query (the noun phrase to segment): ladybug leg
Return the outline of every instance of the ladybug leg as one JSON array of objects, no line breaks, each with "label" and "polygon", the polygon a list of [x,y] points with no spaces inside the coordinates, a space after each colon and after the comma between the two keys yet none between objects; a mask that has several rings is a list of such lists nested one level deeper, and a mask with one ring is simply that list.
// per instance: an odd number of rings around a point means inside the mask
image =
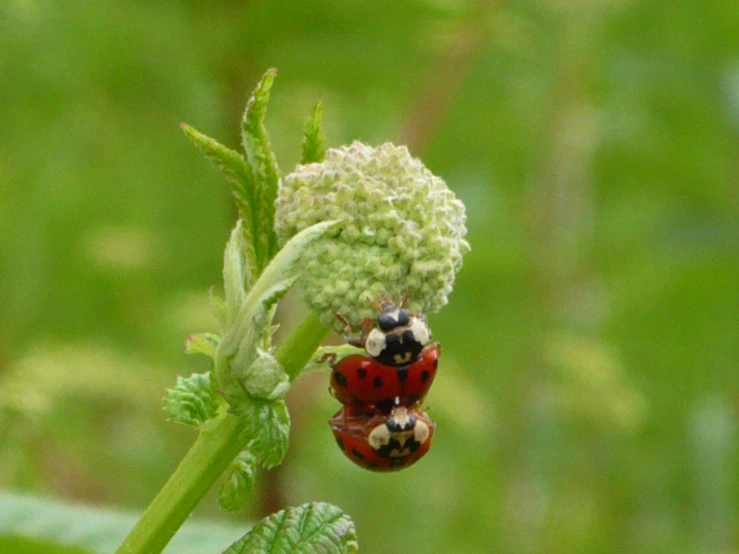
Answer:
[{"label": "ladybug leg", "polygon": [[344,328],[345,335],[351,333],[351,326],[347,319],[343,316],[337,312],[332,310],[334,314],[335,317],[343,324],[345,329]]},{"label": "ladybug leg", "polygon": [[404,293],[399,302],[398,307],[403,308],[405,305],[411,292],[412,292],[412,287],[409,286]]},{"label": "ladybug leg", "polygon": [[361,323],[361,330],[360,335],[358,339],[356,339],[357,344],[353,345],[364,348],[367,339],[371,331],[374,326],[374,320],[370,318],[364,318]]},{"label": "ladybug leg", "polygon": [[333,369],[336,365],[337,353],[326,353],[318,359],[316,361],[317,364],[327,363]]},{"label": "ladybug leg", "polygon": [[[344,325],[344,338],[346,343],[359,348],[364,348],[366,339],[373,324],[372,320],[367,317],[361,322],[362,330],[359,338],[355,339],[351,337],[352,328],[349,322],[345,317],[335,311],[334,314],[339,321]],[[368,325],[370,329],[367,329]]]}]

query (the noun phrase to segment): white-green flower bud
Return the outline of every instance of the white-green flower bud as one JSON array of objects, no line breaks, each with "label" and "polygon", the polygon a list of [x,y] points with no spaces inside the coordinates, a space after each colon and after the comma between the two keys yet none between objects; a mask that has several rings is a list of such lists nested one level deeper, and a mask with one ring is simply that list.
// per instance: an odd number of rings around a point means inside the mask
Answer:
[{"label": "white-green flower bud", "polygon": [[321,221],[344,219],[345,223],[337,233],[316,240],[302,255],[302,285],[308,306],[317,313],[324,324],[341,331],[341,325],[334,316],[334,311],[344,316],[355,327],[365,317],[377,317],[377,312],[371,303],[385,293],[397,301],[408,292],[407,308],[430,314],[446,304],[456,273],[461,267],[463,254],[470,249],[465,239],[465,208],[441,178],[434,175],[404,147],[387,143],[375,148],[356,141],[349,146],[328,150],[324,162],[300,165],[285,180],[277,197],[275,224],[278,237],[283,244],[296,233]]}]

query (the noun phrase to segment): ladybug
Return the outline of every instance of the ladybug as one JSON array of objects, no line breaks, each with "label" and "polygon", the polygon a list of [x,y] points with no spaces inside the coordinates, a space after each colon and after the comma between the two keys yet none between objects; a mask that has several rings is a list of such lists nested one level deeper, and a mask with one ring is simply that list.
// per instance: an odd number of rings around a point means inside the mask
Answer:
[{"label": "ladybug", "polygon": [[336,314],[337,318],[345,325],[344,335],[347,343],[364,349],[367,354],[382,364],[393,366],[407,365],[416,359],[431,339],[432,335],[424,315],[420,313],[412,313],[404,308],[405,296],[397,306],[388,296],[382,296],[374,304],[380,313],[376,319],[366,318],[361,322],[361,332],[358,338],[351,338],[351,325],[343,316]]},{"label": "ladybug", "polygon": [[351,406],[357,410],[368,410],[372,408],[386,414],[397,406],[410,407],[422,401],[433,383],[437,370],[440,353],[440,344],[435,344],[425,347],[416,360],[409,364],[401,366],[390,366],[382,364],[372,357],[360,354],[354,354],[344,357],[332,366],[330,390],[333,396],[344,405]]},{"label": "ladybug", "polygon": [[413,464],[426,454],[430,447],[435,425],[424,411],[417,408],[395,407],[389,415],[356,412],[351,406],[344,406],[329,420],[336,442],[346,457],[359,466],[369,470],[381,472],[397,471]]}]

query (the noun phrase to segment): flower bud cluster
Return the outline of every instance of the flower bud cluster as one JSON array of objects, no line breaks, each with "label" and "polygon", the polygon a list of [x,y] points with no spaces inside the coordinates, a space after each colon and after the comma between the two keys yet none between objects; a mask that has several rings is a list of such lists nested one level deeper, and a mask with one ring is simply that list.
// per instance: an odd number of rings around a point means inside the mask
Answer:
[{"label": "flower bud cluster", "polygon": [[318,314],[324,324],[341,329],[333,313],[340,313],[356,326],[365,317],[376,317],[376,312],[371,303],[385,293],[396,300],[408,293],[407,307],[413,311],[434,312],[446,303],[456,273],[461,267],[463,254],[470,249],[465,239],[465,208],[441,178],[434,175],[404,147],[387,143],[375,148],[356,141],[349,146],[328,150],[324,162],[301,165],[285,179],[277,197],[275,227],[281,244],[300,231],[321,221],[343,220],[344,224],[335,234],[316,240],[302,256],[303,275],[300,281],[309,307]]}]

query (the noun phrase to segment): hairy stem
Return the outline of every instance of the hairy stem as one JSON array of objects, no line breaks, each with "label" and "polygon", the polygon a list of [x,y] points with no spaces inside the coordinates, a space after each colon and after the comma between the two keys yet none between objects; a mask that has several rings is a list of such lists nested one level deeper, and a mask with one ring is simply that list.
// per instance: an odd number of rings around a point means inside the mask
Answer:
[{"label": "hairy stem", "polygon": [[[195,442],[167,482],[149,506],[116,552],[116,554],[156,554],[161,552],[198,503],[239,452],[245,448],[250,438],[243,435],[243,423],[236,417],[224,411],[215,418],[204,424]],[[292,379],[298,375],[329,332],[311,312],[275,355]]]}]

